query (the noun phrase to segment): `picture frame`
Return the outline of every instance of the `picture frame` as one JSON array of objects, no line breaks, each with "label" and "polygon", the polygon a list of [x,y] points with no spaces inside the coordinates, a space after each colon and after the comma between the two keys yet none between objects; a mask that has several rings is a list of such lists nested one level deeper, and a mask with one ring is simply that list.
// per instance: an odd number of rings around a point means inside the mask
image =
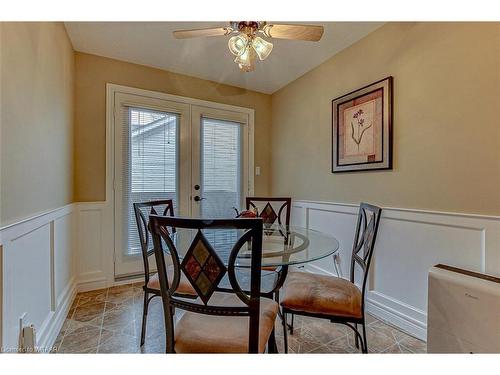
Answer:
[{"label": "picture frame", "polygon": [[392,169],[392,139],[393,77],[390,76],[332,100],[332,173]]}]

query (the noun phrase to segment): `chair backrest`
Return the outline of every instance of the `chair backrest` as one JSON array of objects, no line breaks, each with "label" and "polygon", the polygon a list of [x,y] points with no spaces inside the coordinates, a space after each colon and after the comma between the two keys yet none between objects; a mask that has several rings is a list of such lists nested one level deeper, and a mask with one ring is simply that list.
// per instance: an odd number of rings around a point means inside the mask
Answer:
[{"label": "chair backrest", "polygon": [[[261,218],[247,219],[204,219],[176,218],[154,215],[150,215],[151,230],[160,284],[160,290],[163,302],[166,329],[168,333],[167,344],[167,352],[174,352],[174,340],[173,307],[202,314],[229,316],[249,316],[249,352],[254,354],[258,351],[260,294],[262,251],[262,241],[263,223]],[[242,231],[231,250],[226,265],[219,257],[202,230],[215,230],[237,229]],[[250,292],[244,292],[238,281],[235,271],[235,264],[238,254],[244,245],[248,245],[251,251],[250,272]],[[194,302],[183,299],[175,295],[181,276],[181,272],[186,276],[200,298]],[[212,294],[218,290],[231,291],[243,302],[234,306],[218,306],[211,302]],[[193,230],[192,234],[196,233],[181,262],[175,240],[182,229]],[[164,256],[170,255],[174,269],[172,283],[168,281]],[[230,287],[218,288],[220,282],[227,272]],[[177,227],[177,233],[169,233],[165,227]],[[163,242],[169,248],[164,253]]]},{"label": "chair backrest", "polygon": [[362,311],[364,311],[364,299],[367,280],[369,269],[371,262],[375,243],[379,225],[382,209],[379,207],[365,203],[361,203],[359,209],[353,247],[351,260],[350,279],[351,282],[355,283],[356,269],[357,264],[361,269],[362,303]]},{"label": "chair backrest", "polygon": [[[149,280],[149,264],[148,260],[149,256],[153,254],[153,247],[149,226],[148,218],[150,214],[156,214],[161,213],[165,216],[174,216],[174,207],[172,199],[166,199],[164,200],[158,200],[133,203],[134,210],[141,248],[141,251],[144,264],[145,278],[146,286]],[[170,229],[175,231],[175,228]]]},{"label": "chair backrest", "polygon": [[263,219],[264,226],[270,226],[276,222],[280,225],[290,226],[291,201],[291,197],[246,197],[246,209],[249,210],[253,208],[258,211],[258,216]]}]

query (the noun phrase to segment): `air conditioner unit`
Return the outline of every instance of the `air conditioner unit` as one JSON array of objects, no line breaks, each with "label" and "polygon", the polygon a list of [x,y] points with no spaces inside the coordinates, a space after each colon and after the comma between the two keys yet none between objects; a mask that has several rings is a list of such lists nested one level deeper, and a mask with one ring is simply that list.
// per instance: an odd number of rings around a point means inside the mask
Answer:
[{"label": "air conditioner unit", "polygon": [[431,268],[429,273],[428,294],[427,353],[500,353],[500,278],[499,278],[440,264]]}]

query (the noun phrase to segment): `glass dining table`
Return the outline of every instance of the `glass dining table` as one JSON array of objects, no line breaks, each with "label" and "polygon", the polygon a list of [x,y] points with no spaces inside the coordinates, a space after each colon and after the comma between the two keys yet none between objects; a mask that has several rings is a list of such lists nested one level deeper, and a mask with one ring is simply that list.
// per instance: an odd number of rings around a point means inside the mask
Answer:
[{"label": "glass dining table", "polygon": [[[285,280],[289,266],[301,265],[333,255],[339,250],[339,243],[335,237],[315,230],[298,226],[291,226],[274,225],[270,226],[264,226],[262,244],[262,263],[261,290],[262,294],[270,296],[282,286]],[[238,229],[223,229],[205,229],[201,231],[216,251],[221,261],[227,266],[230,254],[235,244],[244,232]],[[243,289],[249,288],[251,256],[251,244],[245,243],[239,251],[236,259],[235,266],[238,281]],[[175,231],[171,236],[180,259],[184,257],[198,231],[197,229],[186,229],[182,228]]]}]

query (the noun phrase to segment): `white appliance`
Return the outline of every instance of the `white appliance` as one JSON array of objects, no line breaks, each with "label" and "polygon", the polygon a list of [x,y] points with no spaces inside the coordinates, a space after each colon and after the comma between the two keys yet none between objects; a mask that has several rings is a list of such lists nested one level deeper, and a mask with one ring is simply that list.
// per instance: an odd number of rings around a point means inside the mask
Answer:
[{"label": "white appliance", "polygon": [[428,282],[427,353],[500,353],[500,278],[499,278],[440,264],[430,269]]}]

